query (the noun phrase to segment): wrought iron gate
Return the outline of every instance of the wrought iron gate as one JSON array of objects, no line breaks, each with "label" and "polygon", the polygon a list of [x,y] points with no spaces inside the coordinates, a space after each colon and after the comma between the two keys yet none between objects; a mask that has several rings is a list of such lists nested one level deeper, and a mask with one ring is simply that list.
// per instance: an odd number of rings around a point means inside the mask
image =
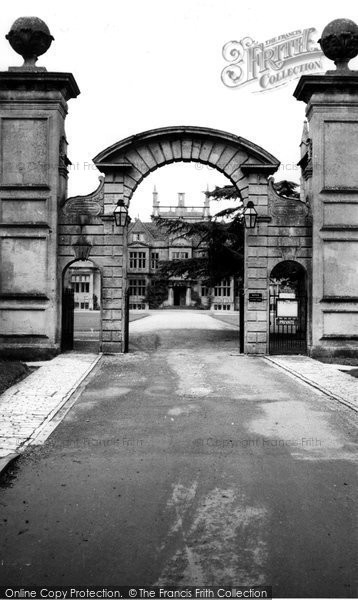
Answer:
[{"label": "wrought iron gate", "polygon": [[239,292],[239,339],[240,353],[244,353],[245,326],[245,300],[244,289],[240,287]]},{"label": "wrought iron gate", "polygon": [[[285,295],[276,290],[270,292],[270,320],[269,343],[269,354],[306,354],[307,350],[307,295],[296,295],[290,298],[286,298]],[[283,311],[281,306],[285,304],[289,310]],[[282,316],[282,312],[291,313],[286,316]]]},{"label": "wrought iron gate", "polygon": [[124,306],[125,319],[123,335],[124,336],[123,351],[124,353],[128,353],[129,349],[129,312],[130,302],[129,304],[130,296],[130,292],[129,288],[128,288],[125,293],[124,300],[125,298],[125,308]]},{"label": "wrought iron gate", "polygon": [[74,341],[74,290],[70,288],[64,288],[62,295],[62,326],[61,349],[62,351],[71,350],[73,349]]}]

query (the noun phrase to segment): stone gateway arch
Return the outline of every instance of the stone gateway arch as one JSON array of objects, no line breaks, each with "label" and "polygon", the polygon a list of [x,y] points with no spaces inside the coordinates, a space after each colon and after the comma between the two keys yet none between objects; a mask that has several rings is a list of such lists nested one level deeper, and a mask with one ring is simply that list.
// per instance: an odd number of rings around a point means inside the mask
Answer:
[{"label": "stone gateway arch", "polygon": [[128,137],[104,150],[93,159],[94,163],[100,171],[115,178],[124,187],[107,193],[121,193],[128,204],[134,192],[143,179],[151,172],[162,166],[177,162],[196,162],[207,165],[218,170],[229,178],[232,183],[236,185],[243,200],[248,199],[249,189],[249,180],[247,176],[249,172],[264,173],[268,176],[274,173],[278,168],[280,163],[277,159],[262,148],[251,142],[234,134],[205,127],[178,127],[174,126],[152,130]]},{"label": "stone gateway arch", "polygon": [[[199,162],[216,169],[228,177],[237,188],[243,201],[253,200],[259,214],[256,236],[247,236],[247,244],[254,248],[253,253],[258,252],[256,244],[262,244],[266,231],[268,217],[269,177],[279,168],[279,161],[267,151],[245,139],[229,133],[203,127],[179,127],[175,126],[152,130],[129,137],[107,148],[94,158],[94,163],[103,175],[99,188],[91,195],[67,199],[61,209],[59,219],[59,233],[60,273],[73,259],[73,246],[81,241],[90,245],[89,258],[100,268],[102,275],[102,288],[101,349],[105,352],[122,352],[126,346],[126,315],[124,299],[125,295],[127,266],[126,253],[126,230],[115,226],[113,212],[120,198],[129,206],[133,193],[144,178],[154,170],[174,162]],[[267,304],[267,257],[254,255],[247,259],[246,277],[248,286],[252,292],[263,293],[263,300],[258,307],[252,332],[248,325],[246,350],[266,352],[266,342],[263,338],[266,326]],[[259,267],[261,277],[257,277]]]}]

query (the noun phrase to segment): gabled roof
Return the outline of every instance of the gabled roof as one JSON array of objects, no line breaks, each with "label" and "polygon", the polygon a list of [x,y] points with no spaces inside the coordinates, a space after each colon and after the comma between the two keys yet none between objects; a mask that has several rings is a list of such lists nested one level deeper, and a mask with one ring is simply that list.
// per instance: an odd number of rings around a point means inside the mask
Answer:
[{"label": "gabled roof", "polygon": [[135,248],[148,248],[150,245],[150,243],[137,240],[132,241],[134,242],[129,242],[128,245],[128,247]]},{"label": "gabled roof", "polygon": [[[184,241],[184,237],[179,234],[170,234],[161,229],[153,222],[143,222],[139,218],[129,226],[129,233],[136,233],[147,232],[150,237],[155,241],[163,242],[169,246],[186,247],[191,247],[196,248],[200,243],[201,239],[199,235],[193,235],[186,241]],[[135,240],[127,245],[131,247],[147,247],[151,244],[144,241]]]},{"label": "gabled roof", "polygon": [[136,233],[143,233],[149,236],[149,237],[153,237],[151,230],[148,227],[148,223],[141,221],[138,217],[135,221],[130,224],[129,229],[129,234]]},{"label": "gabled roof", "polygon": [[146,227],[147,229],[151,234],[153,238],[157,241],[167,241],[169,238],[168,234],[164,231],[159,228],[154,222],[145,222]]}]

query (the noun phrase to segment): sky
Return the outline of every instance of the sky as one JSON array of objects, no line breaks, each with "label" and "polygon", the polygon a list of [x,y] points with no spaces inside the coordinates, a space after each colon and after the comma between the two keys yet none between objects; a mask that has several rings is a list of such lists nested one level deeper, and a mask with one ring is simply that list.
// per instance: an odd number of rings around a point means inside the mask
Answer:
[{"label": "sky", "polygon": [[[73,164],[69,179],[69,195],[87,194],[97,187],[99,173],[92,163],[92,158],[108,146],[130,135],[158,127],[177,125],[194,125],[220,129],[244,137],[261,146],[279,159],[282,166],[275,179],[300,180],[297,165],[305,107],[292,96],[298,80],[290,81],[276,89],[261,91],[256,83],[233,89],[223,84],[220,73],[227,64],[223,56],[223,46],[230,41],[250,37],[258,43],[300,29],[315,28],[314,40],[318,40],[324,26],[333,19],[343,17],[358,21],[357,1],[342,0],[338,3],[316,3],[306,0],[294,5],[286,1],[270,2],[259,0],[244,3],[237,0],[107,0],[83,3],[66,0],[57,3],[41,0],[15,0],[2,5],[2,34],[0,38],[0,69],[22,64],[22,58],[13,51],[4,37],[17,17],[29,15],[38,16],[47,23],[55,40],[47,53],[37,63],[51,71],[73,72],[81,92],[77,99],[70,100],[66,128],[69,145],[69,157]],[[178,191],[185,192],[188,204],[201,204],[204,198],[202,190],[227,183],[222,175],[204,165],[176,165],[160,168],[145,179],[135,192],[130,210],[132,216],[150,217],[153,187],[156,183],[161,204],[175,204]],[[323,71],[334,68],[333,63],[323,58]],[[349,66],[358,68],[356,58]]]}]

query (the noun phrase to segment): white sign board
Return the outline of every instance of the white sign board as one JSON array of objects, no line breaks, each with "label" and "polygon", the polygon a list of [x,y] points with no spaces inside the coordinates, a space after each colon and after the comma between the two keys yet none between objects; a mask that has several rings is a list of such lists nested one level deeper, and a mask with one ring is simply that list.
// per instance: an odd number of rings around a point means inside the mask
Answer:
[{"label": "white sign board", "polygon": [[279,294],[279,298],[282,299],[295,299],[296,297],[295,293],[293,292],[280,292]]},{"label": "white sign board", "polygon": [[276,313],[277,317],[289,317],[293,318],[298,317],[298,301],[294,300],[290,300],[278,299],[277,302],[277,309]]}]

